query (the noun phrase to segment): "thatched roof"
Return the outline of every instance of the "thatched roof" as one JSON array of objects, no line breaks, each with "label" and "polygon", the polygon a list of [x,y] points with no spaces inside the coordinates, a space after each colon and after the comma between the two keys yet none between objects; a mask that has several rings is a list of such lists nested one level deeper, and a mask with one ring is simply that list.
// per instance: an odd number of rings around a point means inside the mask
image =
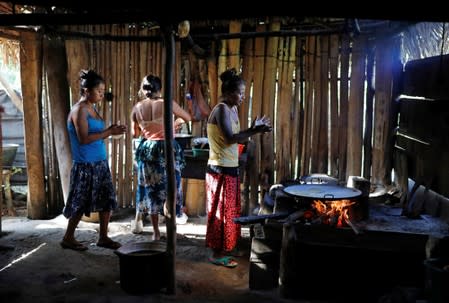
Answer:
[{"label": "thatched roof", "polygon": [[[276,6],[244,11],[239,3],[228,2],[219,8],[210,6],[210,1],[184,2],[175,8],[161,5],[140,0],[128,0],[124,3],[99,0],[94,2],[85,0],[18,0],[13,2],[0,2],[0,26],[9,26],[0,30],[0,47],[4,62],[15,64],[18,59],[18,48],[15,40],[18,36],[16,30],[30,29],[61,35],[84,36],[82,32],[63,33],[54,26],[61,25],[84,24],[125,24],[151,28],[168,23],[175,24],[183,20],[189,20],[192,35],[197,43],[206,40],[246,37],[260,33],[255,33],[257,24],[267,22],[274,16],[281,21],[281,30],[274,35],[294,35],[298,36],[326,34],[345,31],[351,34],[370,34],[403,35],[403,62],[448,53],[449,43],[446,43],[447,31],[442,22],[417,22],[421,21],[444,21],[447,16],[441,16],[433,9],[427,13],[425,6],[414,13],[410,11],[403,15],[394,15],[360,12],[351,14],[339,12],[320,4],[308,6],[309,17],[301,15],[278,2]],[[238,18],[242,24],[242,32],[229,37],[229,21]],[[199,6],[209,7],[207,15]],[[127,37],[117,37],[123,40]]]},{"label": "thatched roof", "polygon": [[403,61],[406,62],[412,60],[427,58],[428,57],[441,55],[449,53],[449,42],[448,38],[449,24],[438,22],[423,22],[407,27],[403,32],[403,47],[402,51],[403,57]]}]

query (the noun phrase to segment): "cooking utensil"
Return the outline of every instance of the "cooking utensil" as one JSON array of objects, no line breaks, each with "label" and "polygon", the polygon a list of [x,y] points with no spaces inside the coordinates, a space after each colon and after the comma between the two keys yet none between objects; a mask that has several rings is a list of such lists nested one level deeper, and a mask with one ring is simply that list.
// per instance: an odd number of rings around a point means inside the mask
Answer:
[{"label": "cooking utensil", "polygon": [[359,197],[363,194],[360,190],[353,188],[344,187],[335,185],[319,184],[301,184],[299,185],[295,185],[289,186],[284,188],[283,191],[289,195],[296,197],[303,198],[308,198],[324,200],[331,200],[354,199]]}]

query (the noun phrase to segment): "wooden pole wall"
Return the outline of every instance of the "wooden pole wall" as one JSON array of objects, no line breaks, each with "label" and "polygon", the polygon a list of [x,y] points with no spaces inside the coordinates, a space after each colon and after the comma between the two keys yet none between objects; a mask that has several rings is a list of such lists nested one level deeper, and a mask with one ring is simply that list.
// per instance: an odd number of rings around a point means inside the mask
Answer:
[{"label": "wooden pole wall", "polygon": [[[213,41],[211,45],[219,51],[219,57],[213,52],[206,58],[182,56],[181,44],[177,42],[175,48],[175,67],[173,85],[174,99],[182,104],[181,99],[184,95],[181,84],[184,80],[187,86],[192,77],[200,77],[210,108],[215,105],[220,95],[221,82],[218,77],[226,68],[235,67],[242,72],[247,84],[246,99],[239,111],[242,129],[257,116],[266,115],[271,118],[274,128],[273,133],[253,136],[251,140],[254,158],[252,178],[248,180],[250,209],[257,205],[263,194],[273,182],[296,178],[312,173],[329,173],[344,182],[348,175],[366,175],[369,163],[365,161],[370,155],[367,143],[370,133],[370,129],[364,131],[364,119],[369,123],[369,113],[364,113],[365,101],[368,109],[370,96],[366,94],[365,64],[367,56],[366,37],[360,36],[353,41],[346,35],[327,36],[287,37],[258,37],[241,39]],[[67,40],[68,74],[72,98],[72,103],[78,101],[79,91],[78,77],[80,68],[90,68],[96,70],[105,78],[107,87],[114,95],[112,102],[102,102],[99,106],[107,124],[119,121],[130,125],[129,116],[132,105],[138,100],[137,94],[141,80],[147,73],[165,77],[163,44],[159,41],[128,42],[124,41],[88,40]],[[117,140],[107,139],[108,150],[111,154],[111,165],[120,206],[133,206],[136,181],[133,166],[133,153],[131,136],[129,131],[124,138]],[[390,101],[392,77],[380,76],[388,73],[387,64],[388,43],[385,43],[385,55],[378,45],[372,61],[376,63],[376,94],[372,109],[378,116],[384,109],[378,107]],[[148,36],[159,35],[159,30],[137,29],[133,26],[117,25],[87,26],[76,26],[77,29],[99,34]],[[375,119],[374,128],[373,164],[387,157],[383,149],[387,144],[387,135]],[[279,31],[281,23],[275,20],[265,24],[256,25],[256,31]],[[383,180],[388,167],[375,167],[377,180]],[[239,22],[232,22],[228,31],[233,32],[243,25]]]},{"label": "wooden pole wall", "polygon": [[[130,112],[134,103],[138,101],[138,93],[141,81],[144,76],[151,73],[163,78],[164,73],[163,64],[164,56],[161,42],[140,42],[92,40],[66,40],[67,53],[69,65],[68,70],[68,80],[71,84],[72,90],[72,97],[76,91],[76,98],[71,97],[75,103],[79,97],[79,70],[84,69],[92,69],[99,73],[106,80],[106,89],[113,94],[113,100],[109,103],[106,99],[98,106],[107,126],[119,121],[130,126]],[[106,138],[107,148],[111,155],[111,170],[117,193],[118,205],[124,207],[134,206],[136,182],[133,164],[133,150],[130,128],[127,134],[121,139]],[[137,31],[135,27],[122,25],[102,25],[100,26],[85,26],[81,29],[99,35],[143,35],[148,36],[159,34],[150,30]],[[180,47],[179,42],[176,47],[176,56],[180,58]],[[175,77],[174,86],[180,86],[180,77]],[[180,69],[181,65],[176,65],[176,70]]]}]

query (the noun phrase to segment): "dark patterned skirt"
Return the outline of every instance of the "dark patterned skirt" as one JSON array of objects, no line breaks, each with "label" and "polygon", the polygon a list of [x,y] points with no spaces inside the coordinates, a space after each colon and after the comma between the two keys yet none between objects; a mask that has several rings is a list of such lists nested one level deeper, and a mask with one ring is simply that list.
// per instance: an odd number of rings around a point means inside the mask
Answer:
[{"label": "dark patterned skirt", "polygon": [[69,195],[63,210],[63,215],[67,218],[69,218],[76,214],[83,214],[89,217],[91,212],[109,211],[117,208],[116,193],[112,181],[112,177],[107,160],[90,163],[74,163],[71,169]]}]

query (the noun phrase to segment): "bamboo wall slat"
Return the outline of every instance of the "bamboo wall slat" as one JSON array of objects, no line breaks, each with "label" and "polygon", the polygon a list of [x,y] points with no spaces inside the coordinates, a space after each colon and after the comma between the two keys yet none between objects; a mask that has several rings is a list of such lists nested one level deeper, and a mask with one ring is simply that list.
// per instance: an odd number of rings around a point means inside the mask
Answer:
[{"label": "bamboo wall slat", "polygon": [[374,49],[372,45],[368,43],[367,52],[367,56],[366,79],[367,84],[366,91],[366,100],[364,112],[365,120],[365,126],[363,142],[363,169],[362,176],[368,180],[370,180],[371,176],[372,151],[372,147],[373,119],[374,93],[374,65]]},{"label": "bamboo wall slat", "polygon": [[288,101],[285,97],[285,81],[286,67],[283,63],[285,54],[285,43],[288,43],[284,37],[279,38],[279,50],[277,60],[279,78],[278,79],[278,89],[276,90],[277,96],[276,94],[275,111],[274,109],[275,117],[273,115],[274,123],[280,127],[275,128],[274,141],[274,147],[277,152],[274,156],[276,164],[275,169],[276,174],[274,180],[280,180],[285,174],[285,167],[284,162],[282,158],[284,155],[284,150],[288,150],[289,142],[284,142],[283,140],[285,136],[286,126],[288,123],[288,117],[286,121],[286,113],[288,113]]},{"label": "bamboo wall slat", "polygon": [[210,98],[208,90],[208,85],[209,87],[208,81],[207,64],[205,59],[201,58],[198,60],[199,78],[200,76],[201,87],[201,91],[203,95],[205,102],[208,103],[208,101]]},{"label": "bamboo wall slat", "polygon": [[328,103],[329,89],[329,36],[319,36],[320,46],[320,56],[319,89],[320,94],[317,94],[317,109],[319,106],[319,112],[314,113],[314,117],[318,117],[319,121],[318,126],[318,150],[316,151],[318,156],[318,163],[316,172],[323,173],[328,173],[328,152],[329,148],[328,143],[329,134],[328,127],[329,101]]},{"label": "bamboo wall slat", "polygon": [[[252,121],[257,116],[262,117],[263,80],[265,75],[265,48],[266,42],[264,38],[254,38],[254,74],[252,88],[253,86],[253,95],[251,101],[251,116],[249,117]],[[250,139],[254,142],[254,165],[257,169],[257,172],[250,182],[250,205],[257,205],[259,202],[259,185],[261,166],[261,136],[254,136]],[[262,24],[256,27],[256,31],[261,32],[266,31],[266,25]],[[260,197],[261,200],[264,197]]]},{"label": "bamboo wall slat", "polygon": [[304,111],[304,122],[303,145],[302,157],[301,162],[302,162],[301,169],[301,175],[305,175],[310,173],[310,164],[312,141],[312,118],[313,100],[314,78],[315,71],[314,67],[314,63],[316,42],[316,37],[307,37],[306,41],[305,64],[304,62],[305,67],[304,84],[305,88]]},{"label": "bamboo wall slat", "polygon": [[[266,61],[264,74],[262,104],[262,114],[266,115],[269,117],[275,117],[274,114],[276,90],[277,62],[277,56],[279,49],[279,37],[269,37],[267,40],[267,44],[265,60]],[[261,171],[263,174],[262,184],[263,188],[262,194],[266,191],[273,182],[274,168],[274,136],[273,132],[258,135],[262,138],[261,159]],[[269,24],[269,31],[280,31],[280,21],[275,21]],[[276,131],[276,124],[273,130]]]},{"label": "bamboo wall slat", "polygon": [[[210,56],[207,60],[208,84],[209,82],[209,104],[210,108],[212,108],[217,104],[218,100],[218,77],[217,70],[216,59],[214,56]],[[187,76],[186,79],[190,79]]]},{"label": "bamboo wall slat", "polygon": [[217,81],[218,85],[217,86],[219,90],[218,93],[218,97],[222,96],[221,95],[221,82],[220,75],[228,68],[227,61],[227,45],[228,41],[226,40],[221,40],[221,46],[218,61],[218,66]]},{"label": "bamboo wall slat", "polygon": [[[253,39],[249,39],[243,42],[244,46],[242,56],[242,76],[246,83],[246,86],[244,99],[239,108],[239,114],[240,126],[242,130],[248,128],[248,118],[250,115],[249,111],[250,107],[250,97],[251,89],[253,78],[254,68],[253,64],[253,60],[254,48],[253,50],[254,41]],[[243,174],[242,206],[242,211],[244,214],[248,214],[257,206],[255,203],[251,203],[250,194],[249,187],[250,189],[250,183],[253,178],[254,177],[249,175],[253,173],[251,171]],[[248,157],[248,142],[247,147],[247,159]]]},{"label": "bamboo wall slat", "polygon": [[[65,128],[65,124],[62,129],[52,121],[53,114],[51,112],[51,105],[50,103],[53,98],[48,97],[50,93],[49,84],[49,80],[44,78],[42,89],[48,93],[43,95],[43,127],[44,131],[43,136],[45,173],[47,177],[47,184],[48,188],[47,197],[47,215],[51,216],[54,215],[59,215],[61,207],[63,207],[65,202],[64,191],[67,190],[67,186],[63,187],[58,187],[59,171],[58,171],[60,167],[67,163],[71,164],[71,160],[67,159],[63,163],[59,163],[56,153],[58,152],[56,146],[57,143],[53,135],[55,128],[59,127],[62,132]],[[48,74],[47,72],[48,68],[44,64],[43,71],[44,75]],[[64,180],[60,182],[64,184]],[[61,179],[65,177],[62,175]],[[44,63],[46,60],[44,57]]]},{"label": "bamboo wall slat", "polygon": [[295,150],[293,147],[297,141],[291,139],[296,137],[296,128],[290,126],[294,124],[296,113],[296,109],[295,105],[296,101],[294,98],[294,74],[295,70],[296,48],[296,37],[289,37],[289,46],[286,50],[288,51],[287,55],[285,56],[287,68],[285,84],[286,86],[286,97],[289,101],[290,105],[287,119],[289,120],[289,126],[286,130],[288,136],[284,139],[288,142],[290,142],[290,147],[288,151],[286,148],[286,159],[290,162],[285,164],[286,168],[286,172],[282,179],[276,179],[278,180],[287,179],[291,179],[295,176],[294,167],[295,162],[298,154],[291,152]]},{"label": "bamboo wall slat", "polygon": [[283,180],[291,179],[291,166],[294,161],[295,155],[291,154],[292,145],[295,141],[291,140],[292,120],[292,111],[294,101],[292,97],[293,85],[293,77],[294,65],[290,63],[291,52],[295,52],[296,47],[294,37],[286,37],[280,40],[284,41],[280,57],[282,69],[279,73],[280,77],[279,82],[279,98],[276,112],[278,113],[279,121],[279,131],[277,131],[278,136],[276,138],[277,154],[276,152],[277,173],[276,182],[278,183]]},{"label": "bamboo wall slat", "polygon": [[366,55],[366,41],[363,37],[359,37],[353,41],[351,67],[350,93],[348,105],[348,131],[347,136],[348,140],[347,151],[347,171],[348,175],[360,176],[362,172],[362,155],[363,133],[363,116],[364,94],[365,69]]},{"label": "bamboo wall slat", "polygon": [[254,73],[254,63],[253,59],[254,51],[253,47],[254,47],[254,39],[247,39],[244,44],[244,48],[242,64],[242,78],[245,79],[246,85],[244,101],[242,103],[239,108],[239,117],[241,129],[245,129],[248,128],[248,117],[252,117],[249,112],[251,99],[250,98],[251,89]]},{"label": "bamboo wall slat", "polygon": [[304,72],[304,66],[303,53],[302,49],[304,45],[303,40],[298,38],[296,44],[296,49],[294,54],[294,58],[295,70],[295,88],[294,92],[293,113],[293,120],[292,135],[291,140],[293,140],[295,144],[292,144],[292,155],[296,156],[295,160],[296,162],[292,164],[292,171],[291,176],[295,177],[299,176],[299,172],[301,171],[301,167],[302,157],[301,153],[302,149],[302,134],[304,127],[304,109],[303,105],[304,99],[304,88],[302,79]]},{"label": "bamboo wall slat", "polygon": [[[103,113],[107,120],[107,124],[108,126],[117,115],[117,106],[118,102],[113,102],[121,99],[122,96],[121,91],[121,78],[124,76],[121,72],[121,42],[113,42],[112,53],[112,57],[114,64],[112,65],[112,69],[114,84],[112,88],[115,93],[115,97],[111,105],[111,111],[109,115],[108,107],[105,106],[103,109]],[[120,194],[120,189],[118,189],[116,184],[117,176],[116,164],[117,152],[118,152],[115,144],[108,137],[107,141],[112,143],[110,153],[111,151],[111,167],[112,179],[116,189],[117,193],[117,197],[120,206],[122,202]],[[113,27],[113,35],[120,35],[120,30],[118,26]]]},{"label": "bamboo wall slat", "polygon": [[[240,61],[240,39],[230,39],[227,44],[228,50],[228,52],[227,50],[229,60],[228,64],[228,68],[234,68],[238,71],[239,71],[241,66]],[[240,33],[242,25],[240,21],[236,20],[231,20],[229,24],[229,33]]]},{"label": "bamboo wall slat", "polygon": [[387,41],[381,41],[376,44],[376,54],[377,61],[375,75],[376,90],[375,92],[376,106],[374,110],[374,131],[372,161],[372,178],[371,182],[374,184],[384,184],[389,182],[389,177],[385,172],[389,164],[390,159],[384,146],[390,146],[392,127],[389,120],[392,110],[392,100],[391,96],[392,86],[391,81],[393,73],[393,61],[394,51],[397,46],[390,43],[384,43]]},{"label": "bamboo wall slat", "polygon": [[339,62],[338,58],[339,46],[339,37],[336,35],[332,35],[330,38],[329,68],[330,82],[330,135],[329,139],[330,159],[329,171],[331,176],[338,176],[338,161],[339,157],[338,144],[338,114],[339,110],[338,87],[339,83],[338,76],[338,66]]},{"label": "bamboo wall slat", "polygon": [[346,180],[348,176],[346,171],[347,155],[346,153],[347,149],[348,108],[349,88],[350,45],[350,40],[347,35],[343,35],[341,42],[340,67],[340,104],[338,144],[339,153],[338,172],[339,172],[338,177],[339,180]]},{"label": "bamboo wall slat", "polygon": [[319,157],[318,148],[319,150],[319,136],[320,132],[321,110],[321,96],[322,92],[321,87],[321,79],[320,75],[321,69],[321,60],[320,51],[321,53],[320,37],[316,37],[315,42],[315,46],[313,66],[314,72],[312,97],[311,100],[312,104],[311,111],[311,125],[312,129],[311,134],[312,138],[311,139],[311,164],[309,173],[318,173]]},{"label": "bamboo wall slat", "polygon": [[[181,99],[184,95],[183,93],[181,96],[181,45],[179,41],[175,43],[175,56],[174,69],[173,88],[173,93],[174,99],[178,104],[183,105],[182,99]],[[207,68],[205,70],[207,73]]]}]

